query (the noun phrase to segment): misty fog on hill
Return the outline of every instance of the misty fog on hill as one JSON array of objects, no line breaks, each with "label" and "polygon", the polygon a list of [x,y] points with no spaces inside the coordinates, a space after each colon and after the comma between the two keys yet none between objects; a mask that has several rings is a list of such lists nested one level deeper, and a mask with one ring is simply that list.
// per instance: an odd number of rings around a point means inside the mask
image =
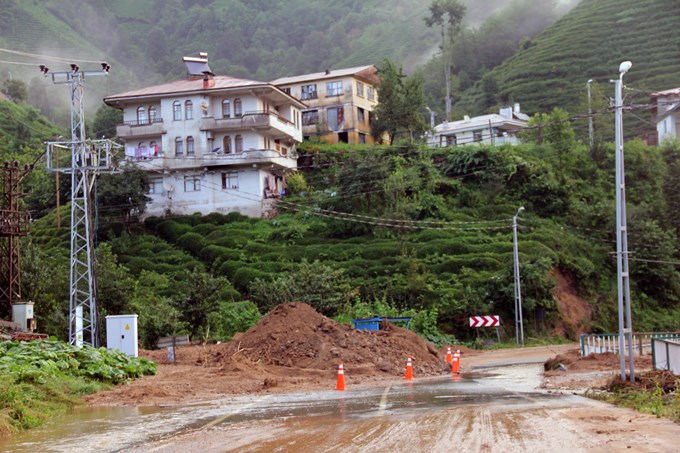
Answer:
[{"label": "misty fog on hill", "polygon": [[[68,69],[67,61],[79,62],[84,68],[92,62],[108,61],[113,69],[107,80],[89,84],[86,100],[90,108],[99,106],[104,95],[184,77],[181,57],[204,51],[209,53],[211,67],[215,73],[263,81],[281,77],[336,68],[382,63],[385,58],[395,61],[410,74],[436,55],[439,47],[439,30],[426,27],[429,2],[420,0],[370,0],[361,2],[352,0],[310,2],[299,0],[272,2],[237,0],[220,1],[198,0],[113,0],[54,0],[33,4],[16,0],[3,0],[0,18],[0,67],[0,79],[23,80],[29,87],[30,100],[54,121],[64,122],[66,101],[60,94],[45,96],[53,90],[36,70],[38,64],[45,64],[55,71]],[[512,52],[520,38],[537,34],[577,2],[571,0],[462,0],[467,8],[465,23],[470,30],[481,28],[489,17],[504,23],[507,11],[522,10],[522,23],[504,25],[503,30],[515,30],[504,38],[513,43],[505,52]],[[537,15],[535,23],[527,20],[533,10]],[[503,60],[510,55],[505,53],[497,58]]]}]

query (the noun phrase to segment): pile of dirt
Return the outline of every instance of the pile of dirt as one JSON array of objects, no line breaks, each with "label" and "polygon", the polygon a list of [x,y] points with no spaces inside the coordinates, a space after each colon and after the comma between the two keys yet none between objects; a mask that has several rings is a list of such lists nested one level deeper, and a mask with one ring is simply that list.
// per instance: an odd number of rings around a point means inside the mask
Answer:
[{"label": "pile of dirt", "polygon": [[335,369],[341,361],[353,374],[370,375],[385,374],[397,376],[403,374],[407,358],[413,358],[414,372],[420,375],[435,375],[447,371],[444,360],[438,356],[438,351],[416,334],[408,330],[385,322],[378,331],[359,331],[348,325],[340,324],[322,315],[307,304],[295,302],[279,305],[248,331],[235,337],[228,345],[225,356],[241,354],[254,362],[291,368],[324,370]]},{"label": "pile of dirt", "polygon": [[[582,372],[587,371],[620,370],[620,361],[619,356],[613,353],[592,354],[584,357],[580,356],[580,350],[576,349],[563,354],[560,354],[545,362],[544,366],[545,372],[557,370],[561,364],[566,369],[563,371]],[[651,368],[651,356],[635,356],[635,366],[640,368],[647,369]]]},{"label": "pile of dirt", "polygon": [[165,350],[150,351],[139,349],[140,356],[150,359],[159,364],[158,373],[85,398],[92,405],[160,405],[203,401],[234,394],[334,389],[340,361],[344,364],[346,381],[349,388],[359,384],[372,385],[403,378],[408,357],[413,358],[413,371],[416,378],[448,373],[451,368],[445,363],[446,347],[441,354],[411,331],[386,323],[377,331],[356,331],[350,326],[340,324],[318,313],[311,307],[302,303],[289,303],[278,306],[248,331],[237,336],[229,343],[195,345],[178,347],[175,352],[176,363],[172,365]]}]

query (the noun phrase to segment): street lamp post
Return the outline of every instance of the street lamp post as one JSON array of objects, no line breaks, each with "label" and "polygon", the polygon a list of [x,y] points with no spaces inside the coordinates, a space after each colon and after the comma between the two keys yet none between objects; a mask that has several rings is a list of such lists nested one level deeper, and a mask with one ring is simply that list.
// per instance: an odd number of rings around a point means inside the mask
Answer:
[{"label": "street lamp post", "polygon": [[592,149],[594,142],[594,132],[592,112],[591,95],[591,85],[593,81],[591,78],[587,82],[588,106],[589,130],[589,140],[590,148]]},{"label": "street lamp post", "polygon": [[[635,382],[632,337],[632,328],[628,256],[625,188],[623,130],[623,103],[622,99],[623,77],[633,65],[630,61],[624,61],[620,66],[618,79],[614,80],[615,86],[615,128],[616,146],[615,155],[616,163],[615,167],[616,175],[616,205],[617,279],[620,369],[621,379],[625,381],[625,343],[628,342],[628,348],[630,375],[630,381]],[[624,304],[625,306],[625,321],[624,325]]]},{"label": "street lamp post", "polygon": [[521,292],[519,262],[517,232],[517,219],[521,212],[524,211],[524,207],[520,207],[517,212],[512,218],[513,238],[514,276],[515,313],[516,344],[520,344],[524,347],[524,339],[523,324]]}]

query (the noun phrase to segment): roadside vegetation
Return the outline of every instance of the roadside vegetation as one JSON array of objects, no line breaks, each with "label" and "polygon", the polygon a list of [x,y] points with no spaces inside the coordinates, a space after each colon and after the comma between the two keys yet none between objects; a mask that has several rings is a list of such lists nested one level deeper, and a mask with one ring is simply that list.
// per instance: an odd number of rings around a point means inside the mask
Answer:
[{"label": "roadside vegetation", "polygon": [[157,364],[142,358],[133,358],[116,351],[107,351],[103,348],[97,349],[86,346],[79,348],[56,340],[30,342],[0,341],[0,437],[16,431],[39,426],[52,416],[62,414],[80,403],[80,396],[96,392],[116,384],[124,383],[144,375],[155,374]]},{"label": "roadside vegetation", "polygon": [[680,378],[667,371],[652,371],[636,375],[636,382],[622,381],[617,377],[604,388],[605,392],[590,392],[588,396],[620,406],[634,409],[640,412],[670,419],[676,422],[680,422]]}]

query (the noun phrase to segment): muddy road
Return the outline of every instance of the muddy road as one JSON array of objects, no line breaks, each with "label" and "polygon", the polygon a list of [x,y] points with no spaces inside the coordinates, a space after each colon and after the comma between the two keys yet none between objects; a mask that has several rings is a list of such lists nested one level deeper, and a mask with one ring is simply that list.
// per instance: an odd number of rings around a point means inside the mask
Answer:
[{"label": "muddy road", "polygon": [[385,387],[345,393],[318,393],[306,401],[283,401],[266,397],[243,411],[226,410],[223,415],[192,431],[134,448],[129,451],[183,452],[188,451],[219,452],[332,452],[340,451],[431,452],[467,451],[474,452],[609,452],[615,451],[673,452],[680,441],[680,425],[573,395],[537,391],[542,369],[539,364],[491,368],[456,379],[438,378],[409,383],[401,382]]},{"label": "muddy road", "polygon": [[352,451],[425,452],[469,451],[476,452],[609,452],[613,451],[672,452],[680,443],[680,425],[571,394],[542,389],[543,375],[541,362],[557,352],[554,348],[528,348],[522,351],[496,351],[471,360],[461,377],[417,378],[413,381],[396,380],[361,388],[350,387],[344,392],[332,390],[238,396],[183,406],[143,408],[92,408],[80,409],[58,421],[0,444],[0,451],[32,452],[37,451],[73,452],[88,451],[167,452],[335,452],[348,447]]}]

